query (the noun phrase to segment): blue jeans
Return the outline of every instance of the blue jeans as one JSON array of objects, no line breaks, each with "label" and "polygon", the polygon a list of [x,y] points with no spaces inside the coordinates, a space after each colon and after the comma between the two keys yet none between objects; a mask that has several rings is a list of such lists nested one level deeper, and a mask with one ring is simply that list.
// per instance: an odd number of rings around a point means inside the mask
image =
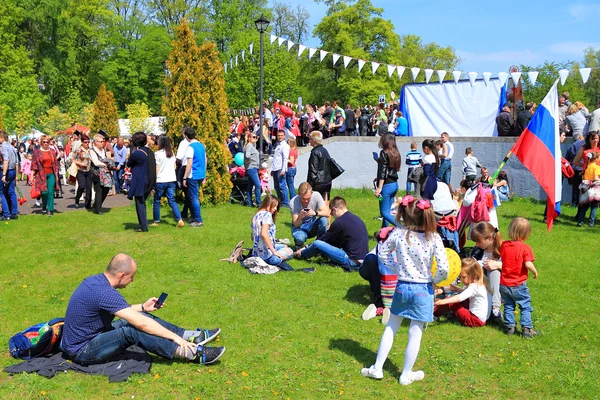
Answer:
[{"label": "blue jeans", "polygon": [[285,174],[286,182],[287,187],[289,191],[289,199],[291,199],[296,196],[295,186],[294,184],[294,180],[296,173],[296,167],[289,167]]},{"label": "blue jeans", "polygon": [[257,168],[252,168],[245,171],[248,178],[247,195],[247,205],[252,207],[252,190],[254,187],[255,196],[257,205],[260,207],[261,203],[261,188],[260,181]]},{"label": "blue jeans", "polygon": [[412,167],[408,167],[407,174],[406,186],[406,190],[407,194],[411,192],[413,184],[413,182],[410,182],[409,179],[408,179],[412,172],[414,168]]},{"label": "blue jeans", "polygon": [[[287,260],[288,258],[283,259],[274,255],[271,255],[271,256],[265,259],[263,259],[267,264],[276,266],[280,264],[283,261]],[[286,247],[287,246],[281,243],[276,243],[278,244],[274,244],[274,246],[277,251]]]},{"label": "blue jeans", "polygon": [[390,211],[394,200],[398,190],[398,185],[397,181],[392,183],[384,184],[380,195],[381,197],[379,203],[380,213],[383,218],[382,223],[382,228],[386,227],[390,224],[394,226],[397,226],[394,216],[391,215]]},{"label": "blue jeans", "polygon": [[201,215],[201,207],[198,196],[199,192],[199,187],[203,179],[188,179],[187,182],[188,188],[188,192],[190,199],[190,209],[192,222],[203,222]]},{"label": "blue jeans", "polygon": [[[83,365],[87,365],[105,362],[106,361],[121,353],[131,345],[136,345],[148,351],[165,358],[173,359],[178,345],[171,340],[148,334],[139,330],[124,320],[120,319],[112,323],[113,330],[101,333],[94,338],[87,344],[75,355],[69,355],[74,362]],[[164,327],[180,336],[184,334],[184,329],[163,320],[148,313],[142,313],[146,316],[154,320]]]},{"label": "blue jeans", "polygon": [[123,182],[123,178],[122,178],[124,171],[125,165],[122,165],[119,170],[114,170],[113,173],[113,178],[114,182],[115,190],[116,193],[120,193],[122,189]]},{"label": "blue jeans", "polygon": [[282,177],[280,174],[281,170],[277,171],[273,171],[271,172],[275,189],[282,206],[288,206],[289,204],[288,193],[285,173]]},{"label": "blue jeans", "polygon": [[16,191],[15,187],[16,183],[16,170],[7,170],[6,182],[3,186],[0,196],[1,197],[2,215],[5,219],[13,215],[13,217],[18,215],[18,205]]},{"label": "blue jeans", "polygon": [[166,196],[169,204],[174,214],[175,220],[178,221],[182,219],[180,211],[177,204],[175,200],[175,196],[176,182],[168,182],[164,183],[155,183],[155,189],[153,205],[153,222],[157,223],[160,222],[160,203],[162,197]]},{"label": "blue jeans", "polygon": [[357,268],[359,264],[350,259],[344,250],[333,246],[323,241],[319,240],[315,240],[313,243],[301,252],[301,256],[304,260],[315,256],[321,254],[340,266],[345,266]]},{"label": "blue jeans", "polygon": [[302,223],[300,227],[296,227],[292,225],[292,234],[296,246],[302,246],[308,238],[319,237],[326,233],[328,226],[328,219],[325,217],[314,217]]},{"label": "blue jeans", "polygon": [[520,310],[520,320],[521,328],[533,328],[531,316],[533,309],[531,305],[530,293],[528,289],[527,282],[525,282],[517,286],[509,287],[500,284],[500,292],[502,300],[504,303],[504,323],[506,327],[515,327],[516,325],[514,314],[515,309],[515,305],[518,305]]},{"label": "blue jeans", "polygon": [[442,161],[441,159],[440,167],[438,173],[438,179],[443,182],[449,184],[451,179],[451,160],[443,159]]}]

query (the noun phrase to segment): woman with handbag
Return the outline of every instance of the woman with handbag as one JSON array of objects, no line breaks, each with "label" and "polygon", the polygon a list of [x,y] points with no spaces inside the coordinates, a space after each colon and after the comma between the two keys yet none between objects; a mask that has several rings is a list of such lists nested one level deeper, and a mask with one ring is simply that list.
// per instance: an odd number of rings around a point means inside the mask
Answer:
[{"label": "woman with handbag", "polygon": [[310,139],[309,144],[314,147],[311,151],[308,163],[308,167],[307,182],[310,184],[314,191],[319,192],[326,202],[329,200],[333,177],[331,171],[331,158],[328,152],[322,144],[323,137],[321,131],[313,131],[310,135]]},{"label": "woman with handbag", "polygon": [[58,183],[59,169],[58,157],[55,151],[50,148],[50,137],[44,135],[41,139],[41,144],[40,148],[34,150],[32,160],[32,170],[34,174],[33,190],[41,194],[42,202],[42,213],[50,217],[54,214],[54,192],[59,189]]},{"label": "woman with handbag", "polygon": [[102,134],[96,134],[94,137],[94,141],[93,146],[90,151],[91,169],[91,181],[92,181],[95,194],[94,209],[94,213],[99,214],[103,214],[102,209],[102,205],[105,200],[112,185],[112,175],[109,170],[110,166],[110,162],[105,147],[105,140]]},{"label": "woman with handbag", "polygon": [[87,210],[91,210],[92,192],[92,174],[90,170],[91,161],[90,158],[90,139],[88,135],[82,133],[81,138],[81,144],[75,154],[73,162],[77,169],[76,178],[77,178],[78,186],[75,198],[75,208],[79,208],[79,203],[82,195],[85,191],[85,207]]},{"label": "woman with handbag", "polygon": [[400,153],[397,147],[395,135],[386,132],[381,138],[378,144],[381,149],[377,162],[378,166],[377,170],[376,187],[374,191],[374,195],[379,198],[379,204],[380,214],[382,218],[382,228],[386,227],[390,224],[397,227],[395,217],[390,214],[391,208],[398,190],[398,174],[401,164],[401,158]]}]

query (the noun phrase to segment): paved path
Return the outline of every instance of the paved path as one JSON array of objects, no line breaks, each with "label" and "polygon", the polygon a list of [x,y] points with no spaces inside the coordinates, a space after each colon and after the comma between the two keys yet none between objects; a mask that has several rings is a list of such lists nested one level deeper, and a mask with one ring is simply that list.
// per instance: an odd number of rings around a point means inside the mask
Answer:
[{"label": "paved path", "polygon": [[[55,210],[59,212],[75,211],[79,209],[74,208],[75,190],[75,186],[63,186],[63,198],[59,198],[55,199]],[[26,215],[30,214],[41,213],[41,207],[35,207],[35,200],[30,198],[29,192],[31,187],[26,185],[25,181],[18,181],[18,187],[26,198],[28,198],[26,203],[19,207],[19,211],[20,215]],[[129,205],[131,201],[127,199],[126,195],[120,194],[121,195],[108,196],[103,204],[103,208],[110,208]],[[84,194],[80,202],[80,210],[84,209]]]}]

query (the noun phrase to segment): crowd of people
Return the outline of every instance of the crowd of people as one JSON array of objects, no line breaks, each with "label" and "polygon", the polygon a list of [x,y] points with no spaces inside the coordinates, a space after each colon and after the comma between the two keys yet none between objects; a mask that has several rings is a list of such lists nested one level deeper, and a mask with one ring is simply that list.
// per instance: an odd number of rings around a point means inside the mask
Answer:
[{"label": "crowd of people", "polygon": [[[329,135],[361,134],[360,118],[364,110],[340,109],[334,101],[329,120],[325,104],[317,114],[307,105],[308,134],[293,129],[297,125],[271,121],[279,112],[266,110],[261,132],[244,117],[235,128],[229,145],[233,161],[241,153],[241,163],[248,178],[247,205],[259,207],[251,222],[253,246],[250,255],[278,267],[293,258],[306,260],[317,257],[348,271],[357,271],[370,285],[373,300],[361,315],[365,321],[381,315],[385,327],[374,364],[360,371],[363,376],[382,380],[383,368],[403,319],[409,319],[408,339],[400,381],[404,386],[423,379],[424,371],[412,371],[419,352],[424,324],[440,318],[453,318],[466,327],[483,327],[490,321],[503,327],[507,336],[516,334],[515,307],[519,307],[521,335],[527,339],[537,335],[531,316],[533,310],[527,282],[529,274],[538,278],[533,251],[525,242],[531,233],[531,222],[519,216],[511,221],[504,241],[498,227],[495,198],[507,201],[510,193],[507,173],[501,173],[493,180],[468,146],[461,164],[461,186],[454,191],[450,185],[455,148],[447,131],[442,133],[439,140],[425,139],[420,146],[414,141],[404,160],[407,170],[406,195],[397,198],[402,157],[396,143],[396,129],[403,124],[398,116],[392,129],[384,106],[374,113],[381,152],[373,154],[377,162],[373,192],[378,199],[382,225],[375,235],[376,245],[370,250],[366,225],[342,196],[332,196],[332,160],[322,140]],[[191,227],[203,226],[198,191],[206,178],[207,156],[192,127],[183,128],[183,140],[175,152],[168,136],[152,137],[137,131],[128,142],[120,138],[110,140],[102,131],[92,137],[76,132],[64,149],[46,135],[35,144],[11,145],[5,132],[0,133],[4,187],[2,200],[3,218],[18,218],[12,193],[19,165],[30,161],[28,182],[40,193],[43,208],[50,217],[54,210],[54,192],[59,192],[66,168],[77,170],[76,208],[85,195],[84,207],[101,215],[103,202],[111,189],[134,200],[141,232],[147,231],[146,198],[154,192],[152,226],[160,223],[160,200],[166,196],[179,228],[189,213]],[[120,253],[112,260],[104,273],[86,279],[74,293],[68,305],[62,349],[73,360],[84,365],[105,361],[132,342],[160,356],[209,364],[221,358],[225,348],[204,346],[220,333],[220,329],[185,330],[148,314],[159,309],[156,297],[130,307],[116,290],[132,283],[137,267],[133,258]],[[577,132],[565,156],[581,178],[571,182],[577,187],[578,225],[582,225],[587,209],[591,207],[590,226],[594,224],[600,189],[600,146],[594,118],[600,116],[600,107],[592,114],[588,133]],[[307,178],[296,188],[294,181],[299,145],[311,144]],[[259,135],[263,135],[266,154],[272,153],[270,175],[277,195],[262,193],[265,159],[260,159]],[[278,239],[276,222],[282,208],[290,209],[293,246]],[[460,274],[451,285],[434,286],[448,279],[450,267],[447,249],[457,250],[462,256]],[[107,331],[101,310],[108,310],[111,318],[120,317]],[[181,212],[174,198],[177,187],[184,191],[184,208]],[[468,251],[459,235],[472,239],[476,246]],[[354,116],[355,126],[345,124],[344,116]],[[574,126],[569,120],[567,114],[565,127]],[[271,126],[276,126],[272,142]]]}]

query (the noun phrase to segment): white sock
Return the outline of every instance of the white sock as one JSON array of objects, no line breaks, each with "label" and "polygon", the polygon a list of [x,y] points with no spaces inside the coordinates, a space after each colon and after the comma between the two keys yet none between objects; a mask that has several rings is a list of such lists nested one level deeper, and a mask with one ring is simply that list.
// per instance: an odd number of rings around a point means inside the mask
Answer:
[{"label": "white sock", "polygon": [[420,349],[420,344],[422,336],[424,322],[416,321],[411,320],[411,321],[408,333],[408,341],[405,353],[404,360],[404,364],[402,374],[410,377],[411,372],[414,365]]},{"label": "white sock", "polygon": [[387,358],[393,344],[395,334],[396,334],[402,322],[403,318],[398,316],[392,313],[388,322],[384,330],[380,343],[376,359],[374,366],[376,370],[381,371],[383,367],[384,363]]}]

